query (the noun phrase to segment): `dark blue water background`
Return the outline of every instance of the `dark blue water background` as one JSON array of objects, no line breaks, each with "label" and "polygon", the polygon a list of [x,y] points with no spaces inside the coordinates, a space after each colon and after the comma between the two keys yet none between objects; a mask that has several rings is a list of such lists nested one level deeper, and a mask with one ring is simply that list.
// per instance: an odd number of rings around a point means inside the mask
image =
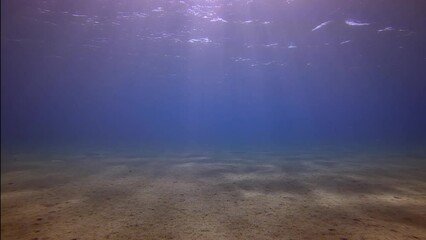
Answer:
[{"label": "dark blue water background", "polygon": [[1,128],[2,148],[61,146],[134,146],[144,148],[198,148],[209,147],[235,149],[239,147],[254,148],[270,147],[363,145],[368,146],[426,146],[426,3],[422,0],[320,0],[245,0],[238,1],[212,0],[174,1],[150,0],[1,0]]}]

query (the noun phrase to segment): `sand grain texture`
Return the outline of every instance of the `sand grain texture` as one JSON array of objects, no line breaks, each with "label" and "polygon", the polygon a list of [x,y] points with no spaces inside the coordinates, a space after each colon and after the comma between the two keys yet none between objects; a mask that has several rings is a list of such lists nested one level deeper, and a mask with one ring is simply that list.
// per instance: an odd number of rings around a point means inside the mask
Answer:
[{"label": "sand grain texture", "polygon": [[6,240],[23,239],[33,240],[58,239],[277,239],[426,239],[426,181],[424,159],[413,158],[403,161],[399,158],[360,155],[341,157],[326,157],[313,154],[286,155],[233,153],[229,154],[181,154],[162,156],[120,156],[104,154],[92,155],[65,155],[45,156],[15,155],[2,157],[1,198],[1,237]]}]

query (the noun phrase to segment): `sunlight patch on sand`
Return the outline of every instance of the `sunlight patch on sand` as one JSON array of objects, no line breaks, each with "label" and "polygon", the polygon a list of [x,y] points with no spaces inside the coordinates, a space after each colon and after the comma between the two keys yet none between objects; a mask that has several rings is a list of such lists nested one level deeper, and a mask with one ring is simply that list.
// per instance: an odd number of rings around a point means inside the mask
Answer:
[{"label": "sunlight patch on sand", "polygon": [[253,180],[261,180],[265,181],[272,180],[279,180],[283,178],[283,174],[270,174],[266,175],[261,173],[248,173],[240,174],[232,173],[228,173],[223,175],[224,179],[228,181],[234,181]]},{"label": "sunlight patch on sand", "polygon": [[40,194],[40,191],[32,190],[22,190],[20,191],[6,192],[2,192],[1,197],[1,201],[15,201],[16,199],[23,198],[29,198],[34,196]]}]

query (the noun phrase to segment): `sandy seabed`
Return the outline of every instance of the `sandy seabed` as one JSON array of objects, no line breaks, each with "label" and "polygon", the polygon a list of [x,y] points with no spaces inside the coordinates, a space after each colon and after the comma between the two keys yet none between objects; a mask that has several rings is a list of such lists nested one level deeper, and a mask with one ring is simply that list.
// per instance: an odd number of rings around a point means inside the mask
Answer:
[{"label": "sandy seabed", "polygon": [[75,154],[57,155],[18,154],[2,156],[1,183],[1,239],[7,240],[20,239],[36,240],[53,239],[185,239],[364,239],[426,239],[426,158],[419,156],[353,154],[337,156],[301,153],[297,154],[251,153],[227,153],[142,155],[96,154],[79,155]]}]

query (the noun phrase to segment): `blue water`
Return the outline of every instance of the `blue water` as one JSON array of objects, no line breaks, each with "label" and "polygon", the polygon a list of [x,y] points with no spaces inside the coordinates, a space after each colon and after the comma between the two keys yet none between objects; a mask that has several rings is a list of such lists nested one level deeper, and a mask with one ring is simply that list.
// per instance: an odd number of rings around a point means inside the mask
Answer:
[{"label": "blue water", "polygon": [[426,143],[426,5],[423,0],[360,1],[338,0],[233,0],[176,1],[90,0],[3,0],[1,4],[1,133],[2,149],[64,147],[130,147],[150,149],[279,149],[309,146],[345,146],[416,147],[424,148]]}]

